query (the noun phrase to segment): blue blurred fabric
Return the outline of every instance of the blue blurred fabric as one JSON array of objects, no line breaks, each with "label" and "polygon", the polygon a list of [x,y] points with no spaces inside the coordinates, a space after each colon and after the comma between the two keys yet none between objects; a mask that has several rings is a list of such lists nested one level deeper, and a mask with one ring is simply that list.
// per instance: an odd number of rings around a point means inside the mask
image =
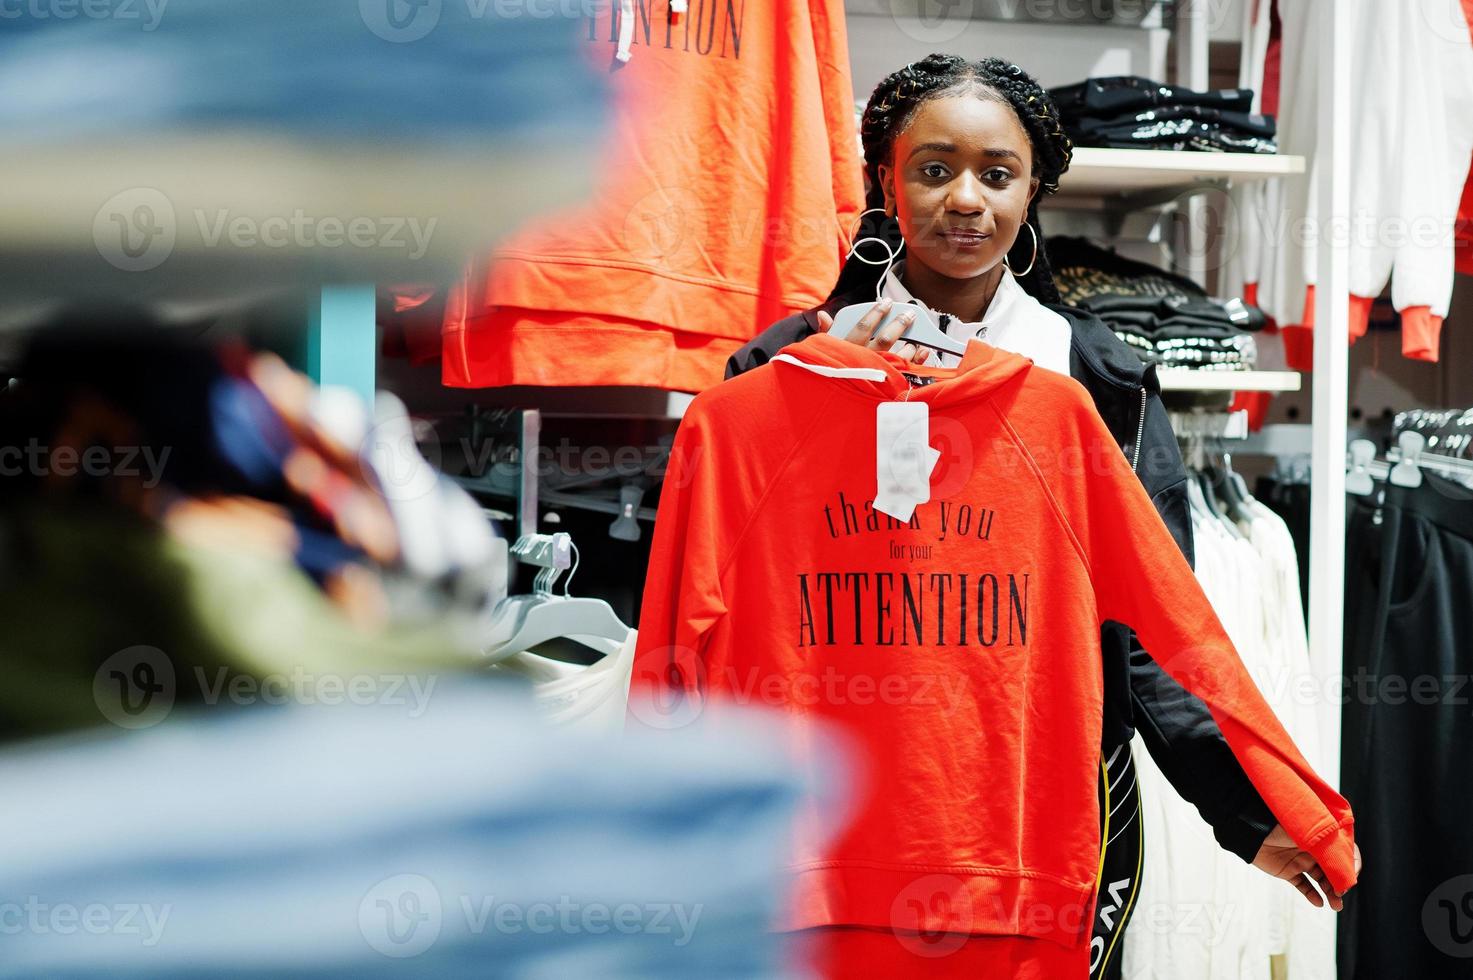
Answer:
[{"label": "blue blurred fabric", "polygon": [[775,737],[759,726],[671,732],[614,740],[575,739],[543,727],[522,698],[497,685],[445,683],[424,701],[422,714],[393,705],[265,709],[205,717],[174,716],[155,729],[125,736],[44,742],[12,748],[0,757],[0,977],[382,976],[672,978],[793,976],[769,927],[780,910],[791,821],[806,792]]},{"label": "blue blurred fabric", "polygon": [[588,46],[587,20],[575,15],[597,3],[567,0],[70,0],[0,0],[0,130],[9,144],[85,138],[135,138],[153,133],[263,130],[295,138],[364,140],[376,143],[509,139],[519,135],[597,133],[605,123],[605,78],[580,52]]}]

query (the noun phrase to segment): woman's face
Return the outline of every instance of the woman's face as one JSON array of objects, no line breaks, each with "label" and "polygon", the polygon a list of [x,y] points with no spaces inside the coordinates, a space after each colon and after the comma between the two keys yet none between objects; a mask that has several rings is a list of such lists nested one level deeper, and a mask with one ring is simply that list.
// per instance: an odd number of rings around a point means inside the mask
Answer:
[{"label": "woman's face", "polygon": [[973,278],[999,264],[1016,240],[1039,181],[1032,176],[1032,150],[1027,134],[1010,106],[970,95],[935,99],[922,105],[908,126],[894,141],[890,164],[877,168],[888,211],[897,216],[906,244],[907,260],[921,263],[941,275],[957,279]]}]

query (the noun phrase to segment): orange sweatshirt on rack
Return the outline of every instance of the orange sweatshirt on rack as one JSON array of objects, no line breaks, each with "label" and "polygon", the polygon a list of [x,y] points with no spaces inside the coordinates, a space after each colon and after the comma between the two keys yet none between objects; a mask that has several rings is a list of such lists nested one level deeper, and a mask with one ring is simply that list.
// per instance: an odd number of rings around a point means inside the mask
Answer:
[{"label": "orange sweatshirt on rack", "polygon": [[[721,381],[726,359],[767,324],[823,301],[837,277],[847,235],[863,205],[863,188],[842,0],[691,0],[684,16],[673,17],[668,0],[635,0],[627,22],[617,1],[585,19],[578,38],[598,70],[610,72],[614,112],[608,144],[587,148],[601,160],[595,190],[588,203],[538,220],[475,265],[447,309],[442,379],[448,386],[539,385],[633,385],[697,391]],[[614,60],[626,22],[631,28],[628,63]]]},{"label": "orange sweatshirt on rack", "polygon": [[[834,726],[851,735],[864,761],[857,815],[837,839],[818,847],[798,838],[792,929],[844,924],[1044,939],[1087,956],[1092,906],[1101,857],[1097,787],[1102,702],[1101,623],[1110,619],[1131,625],[1167,672],[1206,703],[1251,780],[1291,837],[1317,858],[1338,890],[1354,884],[1352,816],[1348,803],[1311,769],[1253,683],[1194,576],[1080,384],[974,340],[958,369],[904,368],[931,383],[911,388],[897,358],[818,334],[785,349],[781,358],[698,395],[679,428],[659,507],[641,616],[630,725],[682,718],[730,701],[773,708],[803,731]],[[943,454],[931,475],[930,498],[904,523],[875,511],[877,406],[905,398],[929,406],[929,444]]]}]

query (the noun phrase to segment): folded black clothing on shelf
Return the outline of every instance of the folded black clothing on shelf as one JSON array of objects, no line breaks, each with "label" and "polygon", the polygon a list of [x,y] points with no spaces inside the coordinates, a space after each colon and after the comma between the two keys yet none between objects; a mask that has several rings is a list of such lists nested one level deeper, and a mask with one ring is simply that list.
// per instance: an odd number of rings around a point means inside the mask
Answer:
[{"label": "folded black clothing on shelf", "polygon": [[1120,148],[1148,148],[1179,147],[1189,149],[1207,148],[1227,152],[1277,153],[1277,145],[1274,138],[1236,130],[1219,124],[1179,119],[1112,127],[1089,134],[1079,133],[1074,141],[1080,145],[1103,146],[1116,146]]},{"label": "folded black clothing on shelf", "polygon": [[1088,116],[1077,118],[1073,129],[1082,135],[1108,134],[1114,129],[1175,120],[1192,120],[1220,125],[1226,129],[1246,135],[1272,137],[1276,135],[1276,119],[1270,115],[1230,111],[1211,107],[1181,104],[1157,107],[1107,116]]},{"label": "folded black clothing on shelf", "polygon": [[1148,364],[1177,367],[1247,370],[1256,365],[1256,343],[1248,329],[1260,329],[1266,321],[1262,312],[1235,298],[1224,301],[1211,298],[1197,283],[1146,263],[1131,260],[1077,237],[1049,237],[1047,245],[1057,287],[1064,302],[1094,312]]},{"label": "folded black clothing on shelf", "polygon": [[1114,315],[1102,314],[1101,318],[1118,334],[1128,333],[1158,343],[1167,342],[1191,344],[1205,348],[1241,348],[1240,338],[1252,336],[1219,323],[1211,324],[1200,321],[1185,321],[1171,320],[1160,322],[1143,323],[1134,318],[1124,319]]},{"label": "folded black clothing on shelf", "polygon": [[1259,309],[1236,298],[1223,301],[1205,298],[1193,299],[1175,296],[1133,295],[1116,293],[1093,296],[1081,302],[1091,311],[1116,318],[1127,316],[1144,316],[1158,322],[1170,320],[1186,323],[1199,322],[1208,325],[1222,325],[1239,330],[1258,331],[1266,324],[1266,315]]},{"label": "folded black clothing on shelf", "polygon": [[1076,145],[1107,148],[1172,151],[1275,154],[1279,151],[1274,138],[1238,132],[1215,124],[1184,120],[1172,120],[1160,122],[1118,127],[1106,131],[1087,134],[1066,129]]},{"label": "folded black clothing on shelf", "polygon": [[1247,113],[1251,108],[1254,92],[1246,89],[1233,89],[1198,91],[1187,87],[1166,85],[1141,76],[1110,76],[1088,79],[1074,84],[1051,89],[1049,94],[1065,118],[1090,116],[1105,117],[1139,109],[1178,105],[1193,105]]},{"label": "folded black clothing on shelf", "polygon": [[1242,346],[1226,343],[1198,342],[1196,338],[1161,343],[1135,332],[1116,330],[1117,336],[1131,348],[1144,363],[1165,367],[1226,370],[1252,370],[1256,363],[1256,349],[1250,336],[1244,335],[1237,340]]},{"label": "folded black clothing on shelf", "polygon": [[1182,301],[1207,300],[1206,291],[1191,279],[1171,273],[1146,263],[1129,259],[1114,252],[1097,246],[1082,238],[1067,236],[1049,236],[1046,245],[1056,284],[1065,304],[1080,306],[1088,299],[1106,296],[1145,297],[1174,297]]},{"label": "folded black clothing on shelf", "polygon": [[1243,89],[1199,91],[1179,86],[1169,86],[1138,76],[1117,76],[1091,79],[1054,89],[1050,93],[1061,112],[1063,127],[1078,146],[1218,152],[1277,153],[1276,124],[1271,117],[1250,113],[1254,92]]}]

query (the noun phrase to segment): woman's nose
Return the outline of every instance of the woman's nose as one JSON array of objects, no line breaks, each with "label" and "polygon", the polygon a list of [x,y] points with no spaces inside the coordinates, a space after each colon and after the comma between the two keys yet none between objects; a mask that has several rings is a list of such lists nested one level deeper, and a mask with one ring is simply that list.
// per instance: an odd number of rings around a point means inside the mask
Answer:
[{"label": "woman's nose", "polygon": [[947,206],[949,210],[964,213],[975,213],[982,210],[984,198],[982,185],[975,175],[964,172],[957,177],[950,186],[947,198]]}]

